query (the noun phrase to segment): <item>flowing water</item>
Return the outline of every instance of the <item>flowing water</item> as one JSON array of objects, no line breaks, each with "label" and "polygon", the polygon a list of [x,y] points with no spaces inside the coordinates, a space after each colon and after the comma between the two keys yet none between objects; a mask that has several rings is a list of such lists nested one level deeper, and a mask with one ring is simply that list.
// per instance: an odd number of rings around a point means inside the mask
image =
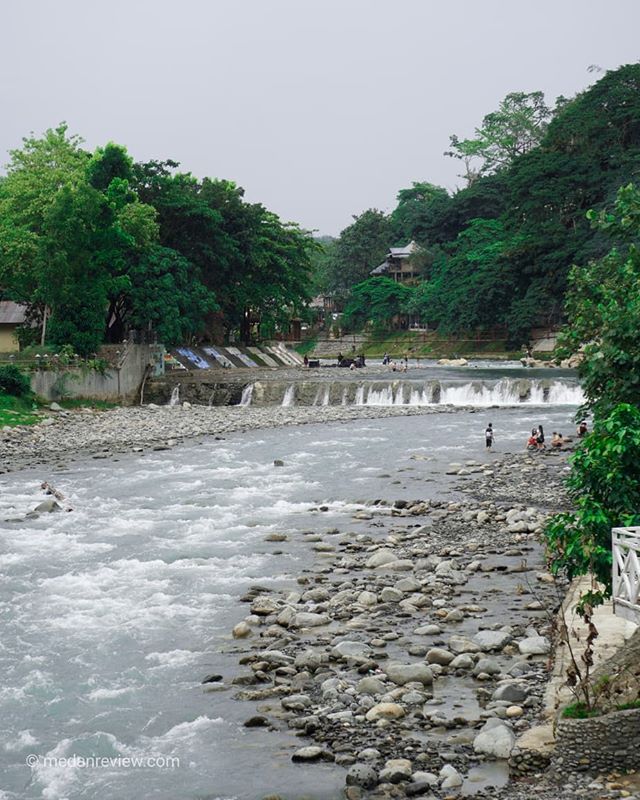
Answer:
[{"label": "flowing water", "polygon": [[[274,587],[293,586],[296,575],[312,564],[312,555],[296,532],[314,528],[372,532],[366,521],[354,522],[350,517],[362,499],[444,496],[451,485],[443,473],[448,462],[485,458],[483,433],[489,414],[464,412],[252,432],[186,445],[171,451],[123,457],[116,463],[89,460],[62,471],[39,469],[0,476],[0,520],[22,517],[43,499],[38,484],[45,478],[65,494],[74,511],[0,524],[0,565],[3,583],[0,598],[0,799],[81,800],[212,800],[216,798],[254,800],[270,793],[321,800],[338,797],[344,784],[344,770],[331,765],[295,766],[289,758],[301,741],[287,732],[276,733],[242,728],[256,705],[232,700],[233,691],[207,692],[200,682],[211,672],[231,678],[237,667],[236,647],[228,632],[249,610],[237,600],[252,582]],[[571,408],[492,409],[490,418],[496,431],[496,454],[522,448],[528,429],[541,422],[548,429],[572,430]],[[165,767],[112,765],[84,767],[73,756],[180,759]],[[264,542],[265,535],[276,530],[291,534],[285,546]],[[31,769],[24,761],[30,753],[39,762]],[[286,466],[274,469],[273,459],[282,459]],[[44,757],[63,759],[55,763],[43,763]]]},{"label": "flowing water", "polygon": [[460,368],[448,368],[429,365],[410,368],[407,372],[390,372],[379,369],[374,372],[328,368],[304,374],[302,378],[293,382],[283,382],[275,375],[245,387],[241,403],[245,405],[312,405],[417,406],[450,405],[458,407],[482,407],[520,405],[556,405],[579,406],[585,400],[574,371],[569,370],[549,369],[530,369],[515,365],[507,369],[483,364]]}]

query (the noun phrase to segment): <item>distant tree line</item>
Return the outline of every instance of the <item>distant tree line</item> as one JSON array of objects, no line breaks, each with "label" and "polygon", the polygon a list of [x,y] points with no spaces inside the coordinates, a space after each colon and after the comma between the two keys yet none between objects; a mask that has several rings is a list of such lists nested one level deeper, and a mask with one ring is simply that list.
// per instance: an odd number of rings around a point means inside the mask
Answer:
[{"label": "distant tree line", "polygon": [[[452,136],[448,154],[464,163],[465,187],[451,195],[441,187],[419,181],[398,193],[396,207],[389,215],[373,209],[365,211],[315,258],[316,287],[343,299],[347,324],[358,326],[366,319],[385,326],[400,311],[419,314],[422,319],[447,334],[504,327],[511,342],[518,345],[527,340],[532,327],[561,322],[570,267],[603,256],[608,245],[601,229],[590,226],[587,211],[597,212],[613,202],[619,187],[637,179],[640,164],[640,64],[631,64],[607,73],[594,85],[572,99],[559,98],[553,110],[546,106],[542,92],[509,94],[468,140]],[[371,270],[383,261],[389,246],[405,244],[414,239],[422,248],[417,257],[420,275],[408,292],[392,292],[385,277],[370,277]]]},{"label": "distant tree line", "polygon": [[0,179],[0,297],[27,304],[31,324],[25,334],[40,337],[46,328],[46,343],[71,345],[79,354],[91,354],[105,341],[120,341],[129,329],[155,329],[160,339],[170,346],[196,336],[205,339],[233,331],[246,334],[251,321],[259,319],[267,335],[304,309],[309,298],[311,257],[317,246],[310,234],[291,223],[285,223],[262,205],[245,202],[242,189],[229,180],[200,179],[178,170],[176,161],[134,163],[125,148],[112,142],[90,154],[79,137],[70,135],[64,124],[38,138],[25,138],[22,148],[12,152],[6,176]]}]

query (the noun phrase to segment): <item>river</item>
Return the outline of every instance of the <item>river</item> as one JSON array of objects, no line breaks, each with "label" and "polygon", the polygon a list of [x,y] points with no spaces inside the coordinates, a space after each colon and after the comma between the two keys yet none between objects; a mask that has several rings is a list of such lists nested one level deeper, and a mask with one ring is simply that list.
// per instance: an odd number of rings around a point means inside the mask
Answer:
[{"label": "river", "polygon": [[[357,533],[365,523],[352,520],[353,511],[365,500],[445,496],[453,490],[444,469],[451,462],[485,458],[483,431],[489,420],[497,433],[494,458],[522,448],[529,428],[538,424],[572,433],[573,407],[549,404],[534,406],[284,428],[233,434],[222,441],[192,442],[172,451],[122,456],[117,462],[89,460],[60,471],[50,468],[13,473],[0,477],[0,520],[21,517],[41,501],[40,482],[46,478],[64,494],[74,511],[0,524],[1,601],[0,606],[0,705],[2,800],[35,798],[97,800],[151,798],[162,800],[256,800],[269,793],[326,800],[340,796],[345,772],[332,765],[295,766],[289,758],[301,741],[288,734],[246,729],[241,725],[252,713],[251,704],[233,701],[233,691],[209,691],[200,681],[213,672],[230,679],[236,671],[239,645],[230,638],[231,628],[249,611],[238,599],[253,583],[269,586],[295,585],[295,576],[312,565],[313,553],[295,532],[341,526]],[[156,758],[161,766],[84,766],[71,756]],[[290,534],[286,545],[263,541],[271,531]],[[25,764],[30,753],[35,766]]]}]

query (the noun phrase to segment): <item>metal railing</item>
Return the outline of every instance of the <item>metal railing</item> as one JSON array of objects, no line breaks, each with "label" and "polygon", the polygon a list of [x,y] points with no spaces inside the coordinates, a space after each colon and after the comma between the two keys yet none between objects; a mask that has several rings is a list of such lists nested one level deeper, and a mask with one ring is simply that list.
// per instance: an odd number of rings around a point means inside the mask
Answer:
[{"label": "metal railing", "polygon": [[613,528],[612,533],[612,586],[614,613],[618,616],[640,625],[640,527],[630,527],[628,528]]}]

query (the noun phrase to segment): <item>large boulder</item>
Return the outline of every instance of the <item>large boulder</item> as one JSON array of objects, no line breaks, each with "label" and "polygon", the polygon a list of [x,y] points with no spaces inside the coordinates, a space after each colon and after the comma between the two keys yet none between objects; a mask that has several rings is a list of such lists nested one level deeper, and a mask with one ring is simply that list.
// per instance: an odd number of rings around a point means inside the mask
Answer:
[{"label": "large boulder", "polygon": [[401,686],[411,682],[418,682],[429,686],[433,681],[433,673],[430,667],[424,664],[419,663],[411,664],[405,664],[391,663],[384,668],[385,673],[390,680],[397,685]]},{"label": "large boulder", "polygon": [[526,655],[544,655],[550,653],[550,642],[546,637],[540,636],[534,636],[523,639],[517,643],[521,654]]},{"label": "large boulder", "polygon": [[494,718],[488,720],[474,740],[473,747],[476,753],[492,756],[498,759],[508,759],[515,744],[515,736],[511,728],[504,722]]},{"label": "large boulder", "polygon": [[391,759],[385,763],[384,768],[380,771],[379,778],[380,782],[385,783],[399,783],[403,781],[407,781],[411,779],[412,771],[412,765],[409,759],[400,758],[398,759]]},{"label": "large boulder", "polygon": [[337,659],[364,659],[368,658],[371,652],[371,648],[365,643],[354,641],[342,641],[332,648],[332,656]]},{"label": "large boulder", "polygon": [[251,609],[252,614],[259,616],[268,616],[279,610],[280,606],[279,602],[272,598],[261,596],[258,597],[252,602]]},{"label": "large boulder", "polygon": [[512,637],[510,633],[505,631],[499,631],[484,630],[479,632],[472,638],[479,646],[481,650],[485,652],[501,650],[511,641]]},{"label": "large boulder", "polygon": [[382,719],[392,720],[395,719],[399,719],[405,716],[405,711],[403,707],[398,704],[390,702],[384,702],[373,706],[366,714],[366,719],[369,721],[376,721]]},{"label": "large boulder", "polygon": [[335,761],[333,754],[321,747],[317,746],[308,746],[299,749],[293,754],[292,759],[295,762],[310,762],[322,760],[329,761]]},{"label": "large boulder", "polygon": [[443,648],[434,647],[429,650],[426,655],[426,661],[430,664],[438,664],[442,666],[447,666],[453,661],[455,657],[453,653]]},{"label": "large boulder", "polygon": [[447,789],[456,788],[462,786],[463,782],[464,782],[462,777],[453,765],[449,764],[445,764],[440,771],[439,775],[441,782],[441,788],[446,790]]},{"label": "large boulder", "polygon": [[388,549],[379,549],[369,557],[366,563],[366,567],[371,569],[380,567],[397,560],[397,555],[392,551]]},{"label": "large boulder", "polygon": [[374,768],[367,764],[356,763],[351,766],[348,771],[346,777],[346,782],[347,786],[357,786],[366,789],[376,788],[378,781],[378,775]]},{"label": "large boulder", "polygon": [[503,701],[511,703],[522,703],[527,699],[528,691],[526,684],[513,681],[500,684],[493,693],[493,701]]},{"label": "large boulder", "polygon": [[317,627],[328,624],[330,621],[329,615],[310,612],[298,612],[289,624],[289,627],[296,628],[304,628]]},{"label": "large boulder", "polygon": [[454,635],[450,637],[448,644],[448,648],[456,654],[465,653],[474,653],[480,651],[480,646],[474,641],[462,636]]}]

